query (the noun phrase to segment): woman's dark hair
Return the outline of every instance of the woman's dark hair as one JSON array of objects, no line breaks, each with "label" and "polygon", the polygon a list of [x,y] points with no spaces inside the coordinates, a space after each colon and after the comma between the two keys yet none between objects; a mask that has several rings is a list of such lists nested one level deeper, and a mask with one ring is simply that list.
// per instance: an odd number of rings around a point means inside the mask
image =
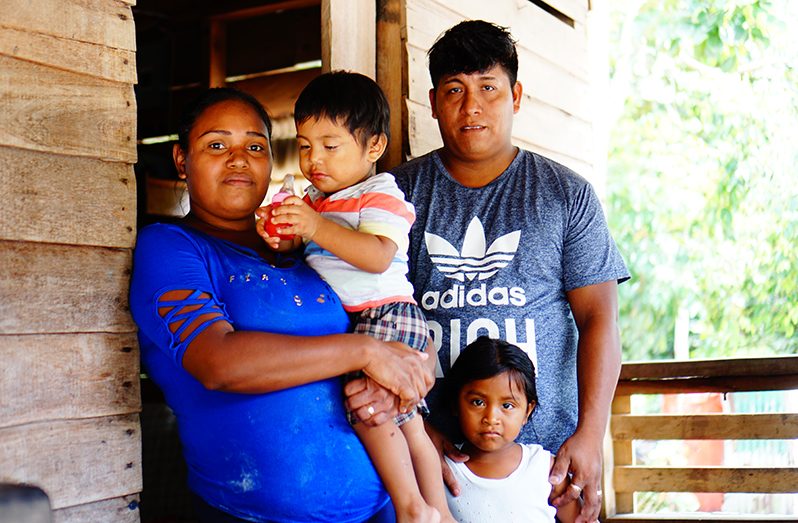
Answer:
[{"label": "woman's dark hair", "polygon": [[517,384],[524,392],[527,400],[530,404],[538,401],[534,377],[534,366],[528,355],[520,348],[503,340],[493,339],[486,336],[481,336],[464,348],[445,377],[445,392],[448,405],[456,406],[461,389],[467,384],[473,381],[485,379],[507,372],[511,380]]},{"label": "woman's dark hair", "polygon": [[496,65],[502,66],[509,78],[511,87],[516,84],[518,67],[518,58],[514,39],[506,28],[481,20],[468,20],[455,25],[438,38],[428,52],[429,68],[433,89],[437,89],[441,77],[464,73],[468,74],[486,71]]},{"label": "woman's dark hair", "polygon": [[187,106],[184,110],[178,123],[178,143],[184,151],[188,150],[190,132],[199,116],[208,108],[222,102],[233,101],[239,101],[251,106],[265,124],[267,131],[267,138],[271,141],[272,124],[267,112],[261,103],[251,95],[236,89],[227,87],[207,89]]},{"label": "woman's dark hair", "polygon": [[364,145],[369,138],[383,134],[390,140],[390,108],[382,90],[372,79],[361,74],[347,71],[334,71],[317,76],[301,92],[295,104],[294,119],[297,125],[311,118],[321,119],[325,117],[346,127],[360,145]]}]

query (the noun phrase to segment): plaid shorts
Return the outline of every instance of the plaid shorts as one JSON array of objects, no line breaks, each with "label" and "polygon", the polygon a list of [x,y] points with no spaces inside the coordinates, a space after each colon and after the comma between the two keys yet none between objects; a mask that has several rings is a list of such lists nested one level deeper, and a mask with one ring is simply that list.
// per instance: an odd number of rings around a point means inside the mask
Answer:
[{"label": "plaid shorts", "polygon": [[[395,341],[405,344],[421,352],[425,351],[429,335],[429,327],[422,311],[416,304],[404,302],[395,302],[367,309],[352,315],[355,324],[353,333],[365,334],[386,342]],[[407,413],[397,415],[393,420],[398,427],[414,417],[415,410]],[[430,412],[424,399],[415,408],[422,416],[426,416]],[[346,382],[364,376],[361,372],[345,374]],[[360,421],[355,414],[347,410],[347,418],[352,425]]]}]

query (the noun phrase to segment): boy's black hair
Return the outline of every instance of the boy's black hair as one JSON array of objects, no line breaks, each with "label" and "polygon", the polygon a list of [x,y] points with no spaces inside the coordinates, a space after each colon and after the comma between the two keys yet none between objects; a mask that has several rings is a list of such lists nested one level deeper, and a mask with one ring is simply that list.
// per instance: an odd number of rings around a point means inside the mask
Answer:
[{"label": "boy's black hair", "polygon": [[297,125],[311,118],[321,119],[325,117],[347,128],[359,144],[365,145],[371,137],[383,134],[390,140],[390,108],[382,90],[373,80],[362,74],[346,71],[334,71],[317,76],[301,92],[295,104],[294,119]]},{"label": "boy's black hair", "polygon": [[178,143],[183,151],[188,151],[188,139],[190,132],[199,116],[207,109],[216,104],[229,101],[239,101],[249,105],[255,111],[266,126],[268,139],[271,143],[272,123],[266,110],[258,100],[249,94],[233,88],[225,87],[207,89],[189,104],[182,113],[178,125]]},{"label": "boy's black hair", "polygon": [[429,68],[433,89],[437,89],[441,77],[466,73],[484,72],[496,65],[500,65],[508,75],[511,88],[517,80],[518,60],[515,40],[506,28],[481,20],[468,20],[453,26],[438,38],[428,52]]},{"label": "boy's black hair", "polygon": [[464,348],[446,375],[444,392],[448,404],[456,409],[460,392],[465,385],[473,381],[487,379],[508,371],[511,380],[515,382],[523,390],[528,402],[537,404],[537,395],[534,374],[534,366],[528,355],[518,347],[503,340],[493,339],[486,336],[481,336]]}]

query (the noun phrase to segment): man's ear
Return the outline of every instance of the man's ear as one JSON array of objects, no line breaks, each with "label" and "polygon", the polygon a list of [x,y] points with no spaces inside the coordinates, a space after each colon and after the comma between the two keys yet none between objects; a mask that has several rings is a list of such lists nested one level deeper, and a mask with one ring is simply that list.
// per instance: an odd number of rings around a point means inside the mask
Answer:
[{"label": "man's ear", "polygon": [[514,114],[518,113],[520,106],[523,90],[522,84],[517,81],[516,82],[512,89],[513,103]]},{"label": "man's ear", "polygon": [[369,161],[373,163],[376,163],[384,153],[387,147],[388,142],[387,137],[383,132],[378,135],[372,136],[369,140],[367,153]]},{"label": "man's ear", "polygon": [[173,152],[172,150],[174,164],[176,168],[178,175],[179,179],[186,179],[187,177],[185,166],[186,159],[185,157],[185,153],[177,142],[173,146]]},{"label": "man's ear", "polygon": [[429,97],[431,108],[431,113],[433,118],[436,119],[438,118],[436,103],[435,94],[436,94],[436,90],[437,89],[433,88],[429,90]]}]

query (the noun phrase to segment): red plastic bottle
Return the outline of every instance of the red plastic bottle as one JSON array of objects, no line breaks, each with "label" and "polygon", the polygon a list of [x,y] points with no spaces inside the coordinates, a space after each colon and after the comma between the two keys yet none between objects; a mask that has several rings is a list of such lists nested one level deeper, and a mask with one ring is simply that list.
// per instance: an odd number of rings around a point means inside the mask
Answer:
[{"label": "red plastic bottle", "polygon": [[[294,175],[290,174],[287,174],[279,191],[273,196],[272,203],[272,209],[280,206],[285,198],[294,194]],[[289,224],[278,224],[272,223],[270,214],[265,223],[265,229],[270,237],[278,237],[282,240],[290,240],[294,238],[295,234],[280,234],[277,232],[277,228]]]}]

